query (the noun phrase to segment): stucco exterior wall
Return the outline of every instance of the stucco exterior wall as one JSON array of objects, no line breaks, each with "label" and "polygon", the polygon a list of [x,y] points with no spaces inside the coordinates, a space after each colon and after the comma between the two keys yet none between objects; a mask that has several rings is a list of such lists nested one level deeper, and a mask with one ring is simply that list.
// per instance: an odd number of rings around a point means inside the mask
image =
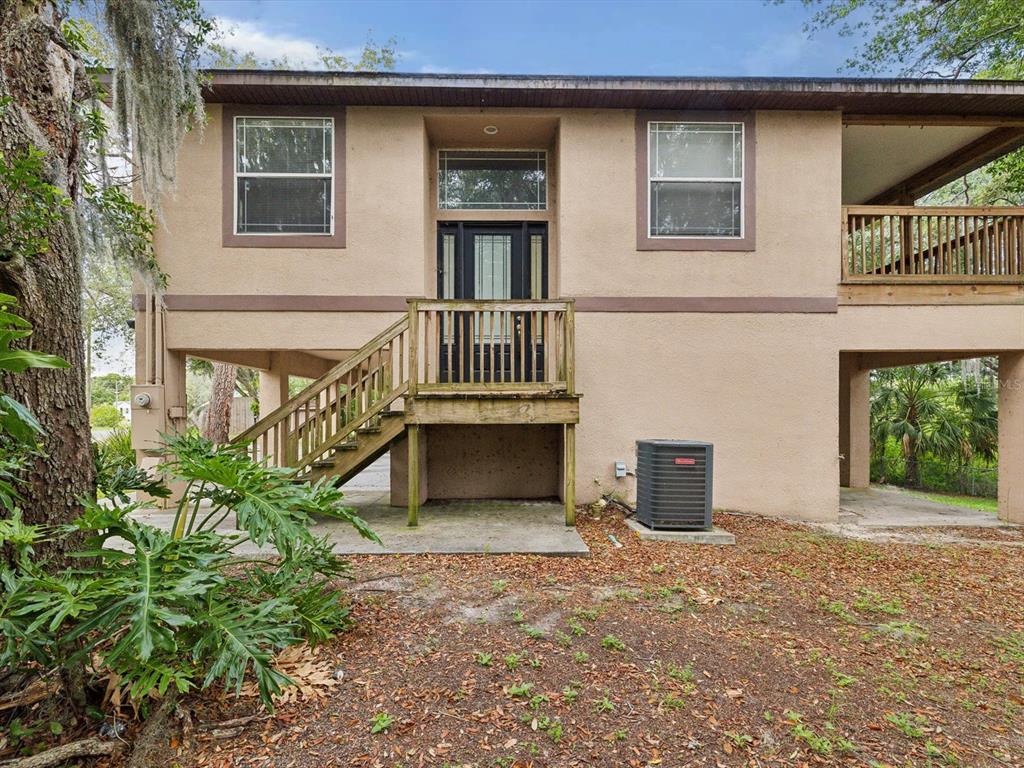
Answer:
[{"label": "stucco exterior wall", "polygon": [[346,173],[347,241],[345,249],[221,248],[222,105],[209,104],[207,128],[188,137],[180,155],[178,189],[164,207],[165,225],[158,230],[156,246],[162,268],[171,275],[169,294],[201,294],[420,295],[423,289],[423,241],[426,187],[422,180],[426,161],[422,113],[416,110],[349,107],[346,111]]},{"label": "stucco exterior wall", "polygon": [[628,111],[568,111],[561,119],[559,176],[561,189],[560,272],[564,296],[836,296],[839,275],[841,159],[841,125],[838,113],[764,112],[756,113],[756,228],[755,252],[643,251],[636,250],[636,188],[635,113]]},{"label": "stucco exterior wall", "polygon": [[812,519],[832,519],[838,510],[838,363],[832,317],[682,314],[669,315],[584,313],[577,317],[577,383],[583,395],[577,437],[577,485],[579,501],[587,502],[612,489],[633,498],[635,482],[614,479],[614,461],[622,460],[635,467],[635,440],[647,438],[690,439],[714,442],[714,507]]},{"label": "stucco exterior wall", "polygon": [[852,351],[919,350],[1024,350],[1024,305],[977,305],[973,306],[840,306],[837,316],[838,341],[842,349]]}]

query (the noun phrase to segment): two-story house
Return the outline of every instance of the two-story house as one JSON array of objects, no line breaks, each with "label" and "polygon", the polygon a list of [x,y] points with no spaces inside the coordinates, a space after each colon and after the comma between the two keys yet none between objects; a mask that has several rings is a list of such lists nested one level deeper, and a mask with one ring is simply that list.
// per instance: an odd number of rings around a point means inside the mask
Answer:
[{"label": "two-story house", "polygon": [[[616,477],[615,462],[631,464],[637,438],[701,439],[715,444],[715,506],[817,521],[837,518],[840,486],[865,487],[869,473],[869,371],[883,367],[997,354],[1000,374],[999,506],[1001,518],[1024,522],[1024,208],[915,208],[919,197],[1024,143],[1024,84],[984,81],[536,77],[245,71],[214,71],[207,90],[207,129],[189,137],[181,153],[177,195],[167,202],[155,248],[171,282],[164,297],[137,291],[137,394],[149,394],[133,413],[135,447],[142,450],[185,422],[185,356],[232,362],[261,370],[261,420],[243,435],[255,457],[345,480],[385,451],[391,451],[392,503],[408,506],[412,523],[425,499],[562,497],[571,523],[573,506],[610,491],[632,494],[632,477]],[[303,393],[289,399],[289,376],[315,380]]]}]

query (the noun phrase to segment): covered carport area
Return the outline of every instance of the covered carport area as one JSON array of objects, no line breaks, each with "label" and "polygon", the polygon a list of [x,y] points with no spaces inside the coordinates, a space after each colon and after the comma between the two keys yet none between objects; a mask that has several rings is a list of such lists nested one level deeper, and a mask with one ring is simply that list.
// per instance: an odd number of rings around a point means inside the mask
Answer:
[{"label": "covered carport area", "polygon": [[[845,351],[840,353],[839,380],[840,423],[839,436],[841,509],[868,519],[894,520],[904,515],[909,520],[932,520],[932,523],[910,523],[920,525],[973,525],[986,519],[972,515],[966,515],[975,522],[949,523],[952,513],[934,508],[940,506],[922,499],[905,498],[896,491],[871,493],[870,478],[871,447],[870,440],[870,374],[873,369],[908,366],[992,356],[998,359],[998,521],[1024,524],[1024,350],[971,350],[937,350]],[[1019,331],[1024,336],[1024,325]]]}]

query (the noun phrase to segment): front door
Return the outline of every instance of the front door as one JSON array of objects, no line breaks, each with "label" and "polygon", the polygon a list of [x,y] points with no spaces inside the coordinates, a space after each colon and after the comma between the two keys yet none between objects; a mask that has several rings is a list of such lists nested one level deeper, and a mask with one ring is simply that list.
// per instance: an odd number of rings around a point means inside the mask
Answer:
[{"label": "front door", "polygon": [[[458,223],[439,223],[438,234],[438,294],[441,299],[487,301],[516,301],[547,298],[547,225],[543,223],[499,224]],[[441,344],[439,366],[442,382],[502,382],[543,380],[543,339],[533,339],[532,319],[528,312],[477,312],[465,311],[449,314],[441,331],[450,342]]]}]

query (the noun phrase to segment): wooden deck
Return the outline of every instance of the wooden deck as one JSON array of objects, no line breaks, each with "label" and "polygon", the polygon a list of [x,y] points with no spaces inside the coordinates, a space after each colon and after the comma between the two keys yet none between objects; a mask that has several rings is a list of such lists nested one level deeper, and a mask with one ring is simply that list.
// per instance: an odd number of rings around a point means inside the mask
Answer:
[{"label": "wooden deck", "polygon": [[572,301],[442,301],[410,299],[408,313],[308,387],[236,438],[255,460],[297,469],[305,478],[334,477],[342,483],[387,450],[391,443],[404,435],[408,441],[409,525],[418,524],[420,461],[419,438],[422,425],[439,424],[558,424],[563,425],[563,488],[566,524],[575,524],[575,426],[579,420],[579,395],[575,390],[574,310]]}]

